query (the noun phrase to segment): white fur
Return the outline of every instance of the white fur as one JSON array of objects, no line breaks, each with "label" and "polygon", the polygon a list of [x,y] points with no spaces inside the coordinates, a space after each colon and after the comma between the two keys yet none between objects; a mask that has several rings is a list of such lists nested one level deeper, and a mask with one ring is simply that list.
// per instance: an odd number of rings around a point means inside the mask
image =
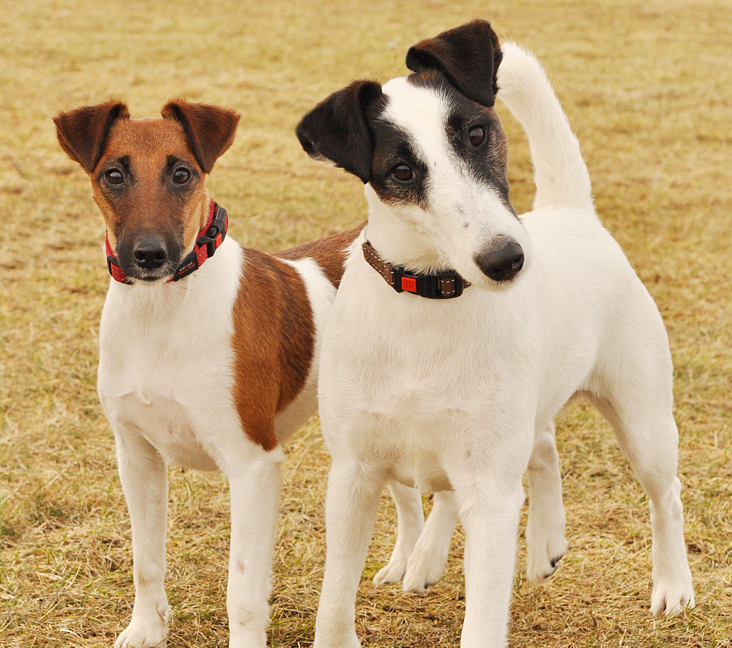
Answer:
[{"label": "white fur", "polygon": [[[476,184],[448,152],[442,125],[444,110],[439,96],[398,79],[383,87],[390,100],[387,116],[412,135],[430,166],[429,210],[386,206],[368,185],[369,222],[364,235],[384,258],[414,268],[453,267],[474,284],[459,298],[442,302],[394,292],[363,258],[359,246],[354,245],[324,336],[319,387],[321,425],[333,460],[326,503],[327,559],[316,627],[315,648],[355,648],[360,645],[354,629],[355,597],[382,486],[392,481],[427,491],[451,490],[465,533],[466,613],[461,642],[463,648],[505,647],[520,508],[524,500],[521,476],[528,468],[531,499],[528,533],[528,574],[538,581],[550,574],[566,547],[560,478],[552,421],[559,409],[576,393],[588,395],[612,423],[620,445],[651,500],[653,536],[653,590],[651,612],[674,613],[693,603],[692,580],[686,557],[677,466],[677,433],[672,414],[672,369],[666,333],[657,309],[616,243],[594,214],[588,177],[577,142],[537,60],[513,44],[506,44],[498,79],[501,97],[527,130],[536,167],[537,209],[517,220],[487,188]],[[512,237],[522,245],[528,262],[513,281],[498,285],[486,278],[472,261],[475,252],[496,237]],[[443,522],[434,524],[424,543],[445,552],[448,541],[434,530],[454,526],[449,502],[434,511]],[[392,487],[400,510],[421,529],[417,494]],[[377,581],[396,581],[404,569],[406,547],[396,553]],[[467,236],[456,214],[471,216]]]},{"label": "white fur", "polygon": [[446,114],[444,98],[437,94],[410,84],[404,76],[390,81],[383,86],[383,91],[390,99],[383,118],[398,124],[408,133],[415,149],[423,160],[428,160],[430,177],[429,210],[425,211],[414,205],[388,207],[381,202],[368,184],[366,190],[369,212],[368,236],[371,243],[384,259],[394,259],[416,271],[428,271],[449,266],[470,282],[492,289],[498,287],[482,273],[473,260],[474,256],[501,236],[519,242],[529,259],[530,240],[517,219],[492,189],[474,182],[467,167],[460,163],[448,145],[444,124]]},{"label": "white fur", "polygon": [[[114,643],[116,647],[147,648],[164,644],[169,609],[164,588],[167,493],[166,467],[168,463],[206,470],[222,470],[230,484],[232,528],[227,602],[231,648],[266,647],[270,569],[277,517],[283,453],[280,447],[268,453],[249,440],[242,427],[232,396],[233,386],[232,312],[242,273],[247,273],[247,263],[238,244],[228,237],[213,257],[192,275],[176,283],[122,285],[112,281],[103,312],[100,333],[99,395],[115,435],[120,476],[131,516],[134,560],[135,600],[131,622]],[[317,363],[321,334],[336,291],[313,260],[291,261],[304,280],[313,311],[316,336],[313,364],[302,392],[274,421],[278,439],[283,443],[316,408]]]}]

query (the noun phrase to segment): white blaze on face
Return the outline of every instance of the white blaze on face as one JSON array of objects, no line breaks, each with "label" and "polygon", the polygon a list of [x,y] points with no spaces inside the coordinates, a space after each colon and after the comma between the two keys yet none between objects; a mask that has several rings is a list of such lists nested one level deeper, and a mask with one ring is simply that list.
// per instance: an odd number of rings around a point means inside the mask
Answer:
[{"label": "white blaze on face", "polygon": [[[389,207],[394,214],[410,222],[430,237],[442,258],[466,279],[485,286],[493,284],[476,264],[475,257],[483,251],[504,245],[506,241],[516,241],[528,254],[529,242],[527,233],[496,187],[505,181],[505,166],[500,169],[501,178],[491,181],[488,162],[476,172],[474,160],[465,159],[451,138],[460,137],[461,133],[450,120],[458,99],[463,107],[470,101],[454,91],[455,97],[450,97],[451,91],[409,82],[405,76],[390,81],[382,87],[388,102],[380,118],[400,130],[409,143],[413,155],[421,164],[425,173],[418,203],[390,202]],[[477,124],[487,109],[471,102]],[[474,122],[469,120],[463,125],[464,137]]]}]

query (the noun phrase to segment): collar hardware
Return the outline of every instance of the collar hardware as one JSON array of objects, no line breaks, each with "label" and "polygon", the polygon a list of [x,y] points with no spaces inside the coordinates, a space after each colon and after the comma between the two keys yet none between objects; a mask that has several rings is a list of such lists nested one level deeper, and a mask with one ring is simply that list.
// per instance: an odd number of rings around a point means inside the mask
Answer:
[{"label": "collar hardware", "polygon": [[408,292],[429,299],[449,299],[461,296],[465,288],[469,287],[471,284],[460,276],[457,272],[451,271],[431,274],[415,273],[409,271],[400,266],[395,266],[383,260],[369,242],[365,241],[362,245],[364,258],[397,293]]},{"label": "collar hardware", "polygon": [[[209,258],[213,256],[226,237],[228,229],[228,220],[227,211],[212,200],[208,218],[199,234],[193,249],[181,262],[171,277],[166,283],[178,281],[194,272]],[[128,284],[134,283],[126,275],[122,269],[111,247],[108,238],[105,234],[105,245],[108,270],[113,279],[121,283]]]}]

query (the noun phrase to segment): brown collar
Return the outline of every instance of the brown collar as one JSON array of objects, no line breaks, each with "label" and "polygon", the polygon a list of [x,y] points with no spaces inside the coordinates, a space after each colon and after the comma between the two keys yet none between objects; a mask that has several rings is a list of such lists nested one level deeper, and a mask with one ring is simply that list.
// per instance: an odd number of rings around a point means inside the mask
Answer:
[{"label": "brown collar", "polygon": [[397,293],[408,292],[430,299],[447,299],[459,297],[471,284],[454,271],[431,274],[412,273],[399,266],[395,266],[382,259],[367,240],[362,245],[363,254],[365,259]]}]

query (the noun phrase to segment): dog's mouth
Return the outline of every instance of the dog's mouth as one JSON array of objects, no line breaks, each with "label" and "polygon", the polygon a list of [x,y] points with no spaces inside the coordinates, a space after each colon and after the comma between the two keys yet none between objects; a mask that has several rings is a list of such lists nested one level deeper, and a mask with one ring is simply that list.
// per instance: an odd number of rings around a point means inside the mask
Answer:
[{"label": "dog's mouth", "polygon": [[142,269],[132,266],[129,271],[125,271],[128,278],[148,283],[153,283],[155,282],[169,279],[174,273],[177,268],[177,265],[171,265],[167,265],[159,270],[151,271]]}]

